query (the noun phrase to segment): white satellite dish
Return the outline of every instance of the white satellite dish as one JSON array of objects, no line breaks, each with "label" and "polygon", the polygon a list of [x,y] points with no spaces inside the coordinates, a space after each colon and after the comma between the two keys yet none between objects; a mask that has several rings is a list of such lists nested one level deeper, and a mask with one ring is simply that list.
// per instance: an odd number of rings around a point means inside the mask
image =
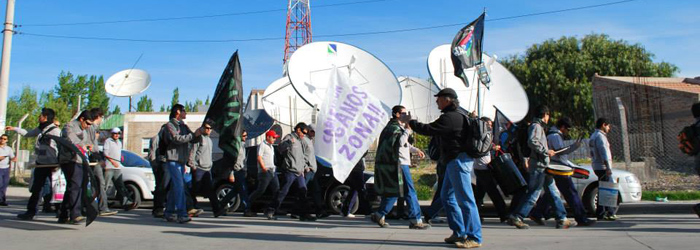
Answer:
[{"label": "white satellite dish", "polygon": [[401,104],[411,113],[412,117],[423,123],[428,123],[433,121],[439,117],[441,113],[436,104],[434,95],[438,93],[440,89],[435,85],[424,79],[407,76],[400,76],[397,78],[402,89],[402,97]]},{"label": "white satellite dish", "polygon": [[109,77],[105,84],[106,92],[115,96],[124,97],[130,97],[137,94],[141,93],[147,89],[150,85],[151,79],[150,75],[146,71],[139,69],[126,69],[118,72]]},{"label": "white satellite dish", "polygon": [[[475,68],[470,68],[465,71],[470,86],[466,87],[462,80],[454,75],[454,69],[451,61],[450,52],[451,44],[445,44],[437,47],[431,51],[428,57],[428,71],[438,88],[442,89],[447,88],[453,88],[457,93],[461,107],[469,111],[473,111],[477,109],[477,92],[481,91],[481,101],[482,115],[493,119],[495,115],[495,109],[497,108],[513,122],[521,121],[527,114],[529,109],[529,103],[527,95],[522,86],[512,73],[510,72],[493,58],[485,54],[482,57],[491,80],[490,89],[488,89],[482,84],[477,83],[478,77]],[[477,87],[481,89],[477,91]]]},{"label": "white satellite dish", "polygon": [[277,121],[283,125],[294,126],[300,122],[304,122],[308,124],[313,123],[314,108],[310,106],[302,99],[301,99],[292,86],[287,77],[283,77],[273,82],[266,88],[262,98],[262,105],[266,112]]},{"label": "white satellite dish", "polygon": [[309,105],[319,107],[323,101],[329,82],[331,70],[335,65],[340,72],[349,74],[351,83],[361,87],[383,102],[387,113],[392,106],[400,104],[402,93],[396,77],[386,65],[372,54],[353,46],[337,42],[314,42],[297,49],[289,60],[288,69],[288,75],[294,89]]}]

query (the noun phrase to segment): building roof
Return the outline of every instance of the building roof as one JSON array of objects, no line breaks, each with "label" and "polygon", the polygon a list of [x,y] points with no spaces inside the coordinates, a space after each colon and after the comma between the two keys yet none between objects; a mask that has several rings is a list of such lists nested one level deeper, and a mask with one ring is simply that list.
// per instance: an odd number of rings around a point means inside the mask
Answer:
[{"label": "building roof", "polygon": [[122,114],[112,114],[112,115],[105,117],[100,125],[100,129],[103,130],[109,130],[113,128],[119,127],[123,127],[124,121],[124,115]]},{"label": "building roof", "polygon": [[637,84],[642,85],[672,90],[690,93],[700,94],[700,84],[696,83],[697,79],[690,78],[674,77],[631,77],[609,76],[603,76],[595,75],[593,79],[598,78],[611,80],[633,84]]}]

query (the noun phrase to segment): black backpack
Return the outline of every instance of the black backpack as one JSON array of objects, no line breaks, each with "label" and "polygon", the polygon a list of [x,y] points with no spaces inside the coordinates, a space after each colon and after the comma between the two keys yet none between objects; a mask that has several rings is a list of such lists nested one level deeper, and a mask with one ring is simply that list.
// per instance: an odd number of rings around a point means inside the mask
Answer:
[{"label": "black backpack", "polygon": [[155,148],[156,154],[156,159],[160,156],[167,157],[167,148],[171,141],[170,135],[167,133],[169,132],[167,127],[168,123],[167,123],[163,125],[162,124],[161,128],[158,133],[158,140],[159,140],[156,150]]},{"label": "black backpack", "polygon": [[690,156],[696,156],[700,151],[700,134],[698,130],[697,123],[684,127],[678,135],[677,138],[679,142],[679,149],[684,153]]},{"label": "black backpack", "polygon": [[463,146],[464,150],[469,156],[473,158],[477,158],[485,156],[490,153],[492,147],[493,137],[491,129],[488,126],[487,122],[477,118],[474,118],[463,115],[465,119],[462,132],[464,134],[463,139],[464,137],[465,142]]}]

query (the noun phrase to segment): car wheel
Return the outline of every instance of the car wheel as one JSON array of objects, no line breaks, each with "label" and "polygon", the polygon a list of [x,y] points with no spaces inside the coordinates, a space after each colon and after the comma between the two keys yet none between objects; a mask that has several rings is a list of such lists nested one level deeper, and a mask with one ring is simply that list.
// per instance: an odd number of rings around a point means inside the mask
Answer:
[{"label": "car wheel", "polygon": [[128,195],[131,201],[132,199],[133,203],[132,209],[135,209],[139,207],[142,201],[140,189],[135,184],[129,183],[125,185],[129,193]]},{"label": "car wheel", "polygon": [[[326,201],[328,207],[332,209],[333,212],[337,214],[341,214],[342,203],[345,199],[350,193],[350,188],[345,185],[338,185],[331,190],[328,195]],[[356,213],[359,207],[359,200],[356,196],[353,201],[354,205],[350,210],[350,213]]]},{"label": "car wheel", "polygon": [[[219,187],[216,192],[217,199],[220,203],[224,197],[230,192],[233,190],[233,186],[229,184],[224,184],[220,186]],[[236,195],[227,205],[229,208],[224,213],[224,215],[235,212],[238,208],[240,205],[240,195]]]}]

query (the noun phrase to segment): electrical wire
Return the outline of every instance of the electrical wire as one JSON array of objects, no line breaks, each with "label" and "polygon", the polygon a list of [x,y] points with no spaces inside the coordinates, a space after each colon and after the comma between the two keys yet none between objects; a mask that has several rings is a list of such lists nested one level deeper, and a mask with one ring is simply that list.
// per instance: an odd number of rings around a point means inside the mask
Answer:
[{"label": "electrical wire", "polygon": [[[236,16],[250,15],[277,12],[286,12],[287,8],[282,8],[278,9],[251,11],[217,14],[192,16],[171,17],[157,18],[134,19],[107,21],[78,22],[72,23],[61,23],[29,24],[17,25],[17,27],[44,27],[67,26],[95,25],[129,23],[147,22],[170,21],[179,20],[200,19],[215,18],[219,17]],[[364,1],[358,1],[341,3],[313,5],[315,9],[320,8],[343,6],[361,4],[381,2],[390,1],[388,0],[366,0]]]},{"label": "electrical wire", "polygon": [[[19,31],[15,31],[15,34],[40,37],[69,39],[88,40],[113,41],[132,42],[157,43],[217,43],[240,42],[273,41],[286,39],[283,37],[268,37],[254,38],[232,39],[216,39],[194,40],[175,40],[166,39],[162,40],[156,39],[122,38],[104,37],[75,36],[32,33]],[[454,23],[452,24],[446,24],[422,27],[375,31],[348,33],[322,35],[313,35],[317,38],[330,38],[337,37],[360,36],[374,35],[398,33],[436,29],[449,27],[462,26],[468,23]],[[567,12],[614,5],[637,1],[639,0],[626,0],[599,4],[556,10],[504,17],[485,20],[489,22],[515,19],[520,18]]]}]

